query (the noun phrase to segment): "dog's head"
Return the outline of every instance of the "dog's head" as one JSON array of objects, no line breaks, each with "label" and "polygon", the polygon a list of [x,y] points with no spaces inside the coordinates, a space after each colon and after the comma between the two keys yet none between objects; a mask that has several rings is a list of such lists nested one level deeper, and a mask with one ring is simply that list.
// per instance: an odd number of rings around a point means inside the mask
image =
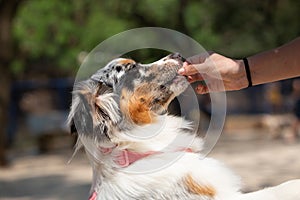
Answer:
[{"label": "dog's head", "polygon": [[151,64],[140,64],[131,59],[119,58],[112,61],[93,75],[87,80],[76,83],[74,87],[73,97],[73,101],[69,118],[71,125],[71,131],[76,132],[81,136],[91,138],[99,143],[114,142],[118,136],[117,133],[123,130],[129,130],[139,126],[144,126],[156,122],[159,116],[164,115],[167,111],[168,106],[173,99],[184,91],[189,86],[186,78],[177,74],[177,70],[182,66],[184,60],[178,53],[167,56]]}]

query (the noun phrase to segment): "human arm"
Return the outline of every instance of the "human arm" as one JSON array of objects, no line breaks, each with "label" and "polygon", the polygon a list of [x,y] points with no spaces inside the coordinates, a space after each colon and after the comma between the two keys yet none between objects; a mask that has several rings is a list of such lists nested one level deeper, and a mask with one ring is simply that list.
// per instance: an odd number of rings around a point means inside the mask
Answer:
[{"label": "human arm", "polygon": [[[197,55],[187,59],[187,61],[179,71],[180,74],[188,76],[188,81],[193,82],[205,80],[205,84],[199,84],[196,89],[198,93],[202,94],[210,92],[222,91],[239,90],[248,87],[248,81],[246,75],[245,66],[243,60],[237,60],[226,57],[216,53],[205,54]],[[248,57],[248,60],[252,82],[255,85],[281,80],[290,78],[300,76],[300,36],[294,40],[280,47]]]}]

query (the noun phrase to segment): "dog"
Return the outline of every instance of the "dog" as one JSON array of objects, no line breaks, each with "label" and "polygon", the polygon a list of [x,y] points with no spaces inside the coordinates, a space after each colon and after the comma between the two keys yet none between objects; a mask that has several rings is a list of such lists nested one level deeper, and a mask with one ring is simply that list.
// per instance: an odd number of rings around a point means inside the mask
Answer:
[{"label": "dog", "polygon": [[220,162],[211,158],[201,157],[202,139],[196,135],[192,123],[179,116],[171,116],[167,110],[171,101],[186,90],[189,84],[186,78],[177,74],[177,70],[182,66],[185,60],[178,52],[167,56],[151,64],[142,64],[128,58],[118,58],[113,60],[86,80],[78,81],[74,86],[72,103],[68,120],[72,133],[78,133],[77,149],[83,146],[91,163],[93,171],[93,179],[90,200],[208,200],[295,200],[300,199],[300,180],[293,180],[278,186],[251,193],[244,194],[240,192],[240,178]]}]

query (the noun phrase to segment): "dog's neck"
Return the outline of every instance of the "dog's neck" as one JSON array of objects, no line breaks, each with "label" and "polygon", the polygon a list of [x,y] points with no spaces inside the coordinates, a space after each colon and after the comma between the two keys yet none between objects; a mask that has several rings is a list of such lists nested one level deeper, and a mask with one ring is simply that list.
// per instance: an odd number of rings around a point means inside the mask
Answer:
[{"label": "dog's neck", "polygon": [[[93,141],[88,141],[86,144],[85,138],[82,138],[85,148],[93,166],[94,181],[93,185],[101,185],[101,181],[103,177],[108,177],[127,167],[131,167],[131,164],[140,165],[150,165],[156,155],[169,157],[167,155],[186,152],[199,152],[202,148],[202,139],[195,137],[191,128],[191,124],[182,118],[165,115],[158,119],[155,123],[143,126],[139,126],[135,127],[129,131],[124,131],[116,133],[117,138],[109,143],[104,143],[96,145],[92,145]],[[121,155],[118,161],[115,156]]]},{"label": "dog's neck", "polygon": [[182,118],[169,115],[163,115],[157,117],[155,122],[145,125],[141,126],[137,126],[127,131],[127,130],[116,133],[119,136],[111,142],[116,143],[119,149],[126,149],[141,153],[152,151],[168,152],[172,151],[176,151],[179,149],[183,149],[190,146],[197,151],[203,147],[198,144],[193,144],[195,137],[194,129],[191,123]]},{"label": "dog's neck", "polygon": [[196,137],[196,135],[193,131],[191,123],[182,118],[168,115],[161,115],[163,116],[158,116],[156,122],[146,125],[140,126],[136,126],[129,130],[120,131],[113,133],[116,137],[110,141],[96,144],[93,140],[85,137],[80,139],[87,152],[91,154],[93,160],[109,164],[115,164],[106,161],[110,158],[114,155],[118,154],[123,151],[132,152],[142,155],[147,155],[151,152],[175,152],[189,148],[196,153],[202,150],[202,140]]},{"label": "dog's neck", "polygon": [[[125,150],[120,151],[120,155],[117,156],[115,161],[116,165],[120,168],[125,168],[134,163],[149,156],[153,155],[162,154],[166,152],[155,152],[139,153],[131,151],[125,149]],[[98,170],[94,167],[92,188],[93,192],[89,199],[90,200],[96,200],[98,195],[96,191],[101,185],[102,179],[108,175],[106,174],[114,174],[112,173],[106,173],[112,170],[108,170],[102,169],[103,170]],[[99,150],[104,154],[110,154],[113,152],[113,148],[100,148]],[[192,152],[194,151],[190,148],[185,148],[187,149],[180,149],[177,151],[186,152]]]},{"label": "dog's neck", "polygon": [[[141,153],[133,151],[126,149],[118,151],[118,153],[114,155],[110,155],[113,157],[113,160],[118,167],[123,168],[127,167],[137,161],[152,155],[155,155],[164,153],[165,152],[157,151],[150,151]],[[115,147],[109,147],[111,148],[104,147],[100,147],[99,150],[102,154],[106,155],[111,154],[114,150]],[[181,148],[183,149],[179,149],[176,151],[188,152],[192,152],[194,151],[190,148]]]}]

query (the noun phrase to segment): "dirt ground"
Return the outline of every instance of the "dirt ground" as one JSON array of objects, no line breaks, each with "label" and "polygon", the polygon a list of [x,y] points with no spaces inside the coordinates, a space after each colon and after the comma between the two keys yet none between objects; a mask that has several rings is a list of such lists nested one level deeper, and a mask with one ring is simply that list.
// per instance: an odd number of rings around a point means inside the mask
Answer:
[{"label": "dirt ground", "polygon": [[[85,157],[84,153],[79,153],[70,164],[66,164],[71,157],[72,151],[64,149],[44,155],[35,155],[29,152],[17,153],[12,153],[11,157],[12,161],[12,165],[8,168],[0,169],[0,200],[80,200],[87,199],[91,180],[91,169],[88,162]],[[243,191],[251,191],[269,186],[273,186],[288,180],[293,179],[300,178],[300,142],[289,144],[281,140],[273,140],[266,134],[266,130],[243,129],[235,130],[225,130],[223,134],[215,147],[209,156],[219,159],[223,162],[243,179]]]}]

